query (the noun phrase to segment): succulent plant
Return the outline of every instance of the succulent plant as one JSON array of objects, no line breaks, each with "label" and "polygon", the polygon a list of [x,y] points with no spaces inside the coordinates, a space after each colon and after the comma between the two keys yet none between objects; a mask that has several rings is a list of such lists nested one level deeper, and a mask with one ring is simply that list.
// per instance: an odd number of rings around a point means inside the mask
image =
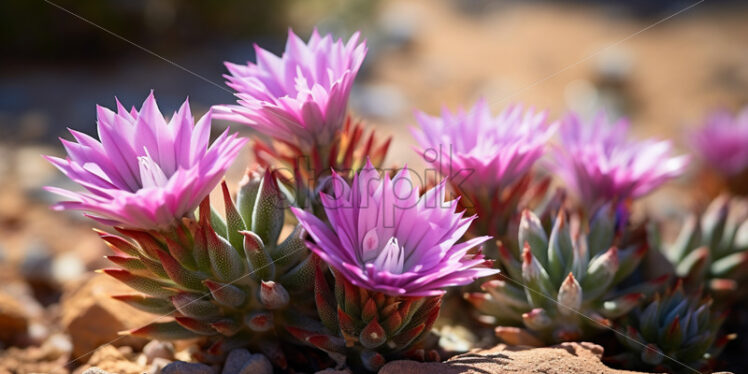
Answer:
[{"label": "succulent plant", "polygon": [[350,365],[374,371],[386,361],[414,354],[418,358],[434,358],[434,353],[414,352],[414,344],[429,333],[441,307],[441,298],[447,287],[465,285],[480,277],[491,275],[497,272],[482,255],[480,246],[489,237],[479,237],[458,243],[474,219],[456,211],[457,201],[445,201],[445,183],[441,184],[421,194],[406,168],[393,175],[381,174],[370,163],[356,175],[350,185],[339,175],[333,173],[335,194],[321,193],[326,221],[295,207],[291,209],[309,234],[308,247],[334,270],[334,282],[326,267],[318,267],[315,278],[315,295],[317,310],[323,326],[318,330],[296,329],[294,335],[328,352],[339,360],[347,358]]},{"label": "succulent plant", "polygon": [[[351,367],[364,369],[370,371],[376,371],[388,360],[407,357],[419,360],[439,361],[439,355],[436,350],[418,344],[429,334],[439,314],[442,296],[423,297],[393,296],[355,286],[345,279],[343,275],[335,271],[331,272],[320,261],[315,272],[315,297],[318,314],[324,325],[313,330],[306,328],[289,327],[289,331],[301,341],[305,341],[326,352],[341,364],[345,362]],[[334,274],[331,280],[330,274]]]},{"label": "succulent plant", "polygon": [[538,178],[532,171],[533,166],[542,155],[557,126],[547,123],[547,112],[526,109],[521,105],[511,105],[495,116],[491,114],[489,106],[485,99],[481,99],[472,107],[466,110],[461,108],[455,112],[443,110],[440,116],[431,116],[422,112],[415,114],[419,126],[412,129],[412,133],[419,145],[418,153],[448,181],[453,191],[461,196],[460,205],[470,215],[476,214],[478,218],[470,231],[473,236],[490,235],[504,240],[512,220],[530,200],[545,196],[550,183],[550,178]]},{"label": "succulent plant", "polygon": [[615,210],[604,208],[589,220],[589,228],[579,228],[580,223],[576,216],[569,217],[560,209],[548,235],[539,218],[529,210],[523,211],[518,233],[518,243],[522,243],[522,251],[499,244],[499,261],[505,272],[497,279],[489,280],[481,286],[482,292],[467,292],[464,297],[478,309],[481,321],[499,326],[495,330],[498,337],[509,344],[541,345],[589,338],[603,328],[611,326],[611,320],[627,313],[637,305],[645,294],[653,292],[663,283],[664,279],[638,284],[622,290],[615,289],[637,266],[648,249],[646,243],[625,239],[617,222]]},{"label": "succulent plant", "polygon": [[591,214],[610,201],[625,201],[646,195],[667,181],[680,176],[684,171],[689,161],[688,156],[674,156],[671,142],[652,139],[634,140],[629,137],[629,122],[625,118],[614,121],[603,111],[589,121],[583,121],[576,113],[570,113],[561,120],[560,132],[561,144],[555,148],[552,166],[553,172],[560,177],[579,204]]},{"label": "succulent plant", "polygon": [[737,290],[740,282],[746,280],[745,270],[748,265],[748,201],[723,195],[715,199],[701,216],[692,215],[685,222],[675,242],[664,248],[664,254],[674,264],[676,275],[684,278],[686,289],[695,289],[706,283],[711,290],[725,296],[724,293]]},{"label": "succulent plant", "polygon": [[355,171],[360,169],[369,161],[376,167],[381,167],[387,154],[392,139],[379,140],[374,131],[367,132],[361,122],[355,122],[349,115],[341,131],[335,134],[335,141],[328,146],[315,148],[308,154],[294,145],[277,140],[270,142],[264,142],[257,139],[252,145],[252,149],[258,164],[262,167],[273,167],[277,172],[278,177],[288,189],[294,191],[294,199],[295,205],[312,209],[319,214],[323,213],[317,197],[319,192],[328,187],[325,182],[330,180],[331,170],[335,170],[338,174],[348,177]]},{"label": "succulent plant", "polygon": [[703,121],[703,124],[690,134],[689,143],[703,163],[702,168],[709,172],[705,175],[717,173],[725,183],[719,183],[721,188],[725,187],[735,195],[748,195],[748,147],[744,147],[748,140],[748,107],[744,107],[734,114],[724,110],[720,110],[709,113]]},{"label": "succulent plant", "polygon": [[[228,85],[236,91],[237,104],[215,106],[216,117],[247,125],[269,137],[271,141],[256,141],[253,146],[256,159],[261,166],[283,169],[282,181],[296,190],[298,207],[313,208],[319,187],[330,175],[331,168],[341,173],[362,168],[368,156],[377,167],[383,160],[391,141],[377,142],[373,130],[365,139],[363,125],[352,120],[347,107],[352,86],[367,53],[366,41],[362,41],[358,31],[347,41],[335,38],[329,34],[321,35],[315,29],[306,43],[290,29],[283,55],[277,56],[255,45],[256,61],[241,65],[226,62],[229,74],[225,75]],[[306,204],[311,197],[311,204]]]},{"label": "succulent plant", "polygon": [[158,322],[127,332],[132,335],[160,339],[179,339],[205,337],[214,344],[207,350],[208,354],[220,355],[227,350],[239,346],[246,346],[264,353],[279,367],[286,367],[286,359],[278,341],[285,339],[292,342],[293,338],[284,331],[286,326],[306,323],[305,318],[315,318],[313,292],[314,263],[305,246],[303,229],[299,226],[283,240],[278,241],[284,222],[283,196],[272,173],[268,171],[261,178],[257,175],[246,178],[239,190],[236,203],[232,200],[225,182],[222,186],[226,215],[225,220],[211,210],[208,196],[201,203],[197,220],[187,217],[169,231],[151,231],[117,228],[121,236],[102,232],[101,236],[117,254],[107,258],[119,267],[101,270],[141,293],[113,296],[134,307],[155,314],[174,317],[172,321]]},{"label": "succulent plant", "polygon": [[611,361],[620,363],[631,368],[646,368],[661,371],[666,369],[673,372],[692,372],[708,368],[710,360],[718,356],[724,346],[734,335],[719,336],[719,331],[726,314],[713,312],[711,299],[701,297],[701,292],[686,294],[679,279],[676,285],[662,294],[657,294],[652,302],[638,308],[623,321],[620,333],[616,335],[628,352],[612,357]]}]

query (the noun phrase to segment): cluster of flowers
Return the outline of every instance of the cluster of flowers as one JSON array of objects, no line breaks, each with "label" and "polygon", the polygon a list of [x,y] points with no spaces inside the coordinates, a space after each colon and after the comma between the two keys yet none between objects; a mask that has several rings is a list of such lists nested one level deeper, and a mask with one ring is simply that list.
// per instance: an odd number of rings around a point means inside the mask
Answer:
[{"label": "cluster of flowers", "polygon": [[[572,114],[550,125],[546,113],[513,105],[494,118],[483,100],[469,110],[434,117],[419,112],[413,133],[422,156],[446,179],[422,191],[406,167],[392,173],[378,171],[390,142],[378,142],[372,132],[363,143],[363,127],[350,121],[347,106],[350,90],[368,49],[357,33],[346,42],[314,32],[306,44],[291,31],[282,57],[255,46],[257,63],[228,64],[228,85],[237,91],[238,104],[215,106],[195,123],[187,102],[168,120],[161,114],[152,93],[138,110],[98,108],[98,139],[70,130],[75,141],[62,140],[68,157],[47,159],[86,190],[82,193],[49,187],[67,199],[55,208],[81,210],[100,223],[114,228],[118,233],[99,233],[116,254],[108,258],[119,267],[102,270],[140,293],[114,296],[134,307],[174,318],[168,322],[156,322],[128,333],[162,339],[204,338],[210,344],[201,354],[203,360],[219,359],[228,349],[246,345],[265,354],[279,367],[303,364],[310,368],[346,363],[352,367],[375,370],[394,357],[437,361],[439,353],[428,340],[448,287],[468,285],[479,278],[503,274],[466,296],[486,318],[492,316],[499,338],[529,345],[588,337],[589,321],[606,326],[641,303],[663,281],[651,282],[623,292],[616,286],[635,271],[647,247],[637,229],[628,226],[628,203],[681,174],[688,163],[686,156],[673,157],[670,142],[630,140],[627,121],[611,122],[602,114],[588,124]],[[226,184],[222,184],[224,216],[211,209],[209,196],[248,140],[226,130],[210,143],[212,118],[224,119],[250,126],[265,137],[251,142],[260,167],[251,167],[233,199]],[[549,191],[550,179],[539,177],[534,165],[548,152],[554,157],[547,166],[576,198],[575,203]],[[724,149],[703,152],[731,174],[745,165],[746,156]],[[713,133],[730,132],[721,116],[696,141],[706,150],[712,150]],[[689,339],[709,313],[675,319]],[[484,248],[495,250],[497,266],[481,252]],[[550,145],[555,132],[560,132],[561,143]],[[447,199],[450,192],[462,198]]]}]

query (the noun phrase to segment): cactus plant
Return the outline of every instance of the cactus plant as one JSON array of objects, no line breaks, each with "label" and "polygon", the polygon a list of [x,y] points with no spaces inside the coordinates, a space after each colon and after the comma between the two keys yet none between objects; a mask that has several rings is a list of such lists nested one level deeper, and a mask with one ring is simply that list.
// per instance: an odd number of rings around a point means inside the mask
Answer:
[{"label": "cactus plant", "polygon": [[583,207],[591,214],[610,201],[625,201],[646,195],[667,181],[681,175],[690,161],[688,156],[674,156],[671,142],[648,139],[639,141],[629,138],[629,121],[624,118],[613,122],[603,111],[586,123],[576,113],[569,113],[562,119],[559,133],[563,144],[555,149],[553,160],[553,172],[562,178],[573,196],[577,198],[579,205]]},{"label": "cactus plant", "polygon": [[[329,272],[326,267],[318,263],[315,274],[315,297],[317,309],[324,327],[311,330],[307,328],[289,327],[289,331],[301,341],[306,341],[329,354],[340,363],[347,362],[349,366],[375,372],[388,360],[407,357],[419,360],[439,361],[439,353],[420,344],[429,333],[439,314],[442,296],[422,297],[408,297],[388,295],[382,292],[373,292],[353,285],[337,272]],[[328,274],[334,274],[332,282]]]},{"label": "cactus plant", "polygon": [[639,307],[624,320],[617,337],[628,352],[612,357],[611,361],[620,363],[631,368],[650,369],[661,371],[666,370],[674,372],[690,372],[707,369],[711,361],[718,356],[724,346],[734,335],[719,336],[719,331],[726,314],[713,312],[711,299],[701,297],[701,292],[694,293],[689,296],[685,293],[680,280],[663,294],[657,294],[651,303]]},{"label": "cactus plant", "polygon": [[[334,270],[334,282],[327,275],[326,267],[318,268],[315,277],[316,307],[323,325],[321,330],[291,329],[297,336],[341,359],[348,358],[348,364],[374,371],[386,361],[408,355],[418,341],[427,335],[437,316],[446,287],[468,284],[478,277],[496,274],[481,253],[480,246],[489,237],[480,237],[457,243],[474,219],[456,211],[457,201],[445,201],[445,183],[420,194],[407,169],[402,169],[394,176],[382,175],[370,163],[354,177],[350,185],[340,176],[334,174],[336,190],[334,194],[321,193],[321,200],[324,204],[327,223],[307,211],[292,208],[299,221],[310,234],[309,248]],[[425,358],[434,358],[433,353],[412,352]]]},{"label": "cactus plant", "polygon": [[715,199],[700,217],[693,215],[686,220],[677,239],[664,249],[664,254],[674,265],[676,274],[684,279],[686,289],[695,289],[706,283],[712,292],[716,292],[721,296],[727,296],[727,293],[737,290],[740,282],[746,279],[744,270],[748,264],[748,201],[724,195]]},{"label": "cactus plant", "polygon": [[549,235],[543,228],[540,219],[529,210],[523,211],[518,234],[518,243],[522,243],[522,251],[499,245],[499,261],[506,272],[502,278],[490,280],[481,286],[483,292],[466,293],[464,297],[478,309],[482,321],[497,325],[495,332],[499,338],[510,344],[539,345],[589,338],[602,328],[612,326],[611,319],[624,315],[637,305],[644,295],[657,289],[664,279],[638,284],[623,290],[614,290],[637,266],[648,249],[646,244],[623,239],[613,210],[605,208],[600,210],[590,221],[588,229],[580,229],[575,215],[572,221],[563,210],[559,211]]},{"label": "cactus plant", "polygon": [[277,56],[255,45],[257,60],[243,65],[226,63],[229,74],[225,75],[228,85],[237,92],[238,104],[215,106],[216,116],[247,125],[270,137],[270,142],[258,140],[253,146],[257,161],[261,166],[285,169],[284,183],[295,182],[298,205],[308,208],[307,199],[316,197],[318,182],[326,180],[332,168],[340,173],[363,167],[367,156],[377,165],[382,162],[389,146],[389,139],[383,143],[375,141],[374,132],[370,132],[363,145],[364,131],[361,125],[352,121],[347,109],[351,88],[367,53],[366,42],[361,40],[358,31],[347,41],[336,39],[331,35],[320,35],[316,29],[306,43],[290,29],[283,55]]},{"label": "cactus plant", "polygon": [[391,137],[381,141],[373,130],[366,133],[364,126],[361,122],[356,122],[349,116],[329,147],[313,148],[308,155],[299,148],[283,141],[275,140],[271,142],[257,141],[253,142],[252,149],[258,164],[262,167],[273,167],[277,172],[277,176],[289,189],[294,191],[295,205],[311,209],[322,215],[322,209],[316,197],[320,191],[328,187],[325,182],[330,180],[331,170],[347,177],[351,176],[353,172],[362,168],[368,160],[376,167],[381,167],[391,143]]},{"label": "cactus plant", "polygon": [[453,191],[460,196],[461,208],[466,210],[467,214],[477,214],[478,218],[470,230],[472,236],[491,235],[504,241],[512,220],[530,200],[544,197],[550,184],[550,178],[541,178],[533,174],[532,167],[542,155],[557,126],[547,123],[547,112],[524,108],[520,105],[509,106],[496,116],[492,115],[486,99],[481,99],[472,108],[465,110],[461,108],[454,113],[444,109],[440,116],[434,117],[422,112],[416,114],[419,127],[412,129],[412,133],[419,145],[418,153],[441,175],[447,179]]},{"label": "cactus plant", "polygon": [[702,161],[703,176],[713,180],[710,176],[716,175],[719,183],[715,187],[729,190],[732,194],[744,196],[748,194],[748,148],[744,146],[748,143],[748,107],[744,107],[738,111],[733,113],[725,110],[719,110],[709,113],[703,121],[701,126],[691,133],[689,138],[691,147]]},{"label": "cactus plant", "polygon": [[247,178],[239,189],[236,205],[232,199],[225,182],[222,186],[226,215],[225,220],[212,211],[207,197],[201,202],[198,220],[183,218],[180,225],[169,231],[148,231],[118,228],[121,236],[101,232],[101,236],[117,254],[107,258],[119,267],[102,270],[142,294],[116,295],[113,297],[143,311],[174,317],[172,321],[153,323],[125,333],[132,335],[160,339],[180,339],[204,336],[215,344],[206,352],[218,355],[235,346],[246,346],[264,352],[277,366],[286,367],[286,358],[278,343],[281,339],[294,340],[283,330],[285,326],[305,323],[304,318],[314,318],[312,291],[314,268],[313,262],[304,244],[303,231],[299,226],[283,240],[278,241],[284,221],[283,197],[272,174],[268,171],[261,178],[257,175]]}]

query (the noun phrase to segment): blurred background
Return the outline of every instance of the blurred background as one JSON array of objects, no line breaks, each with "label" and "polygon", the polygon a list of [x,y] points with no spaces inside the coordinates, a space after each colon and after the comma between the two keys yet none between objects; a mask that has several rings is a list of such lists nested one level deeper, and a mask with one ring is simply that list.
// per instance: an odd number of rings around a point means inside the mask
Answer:
[{"label": "blurred background", "polygon": [[[66,137],[66,126],[91,134],[95,132],[95,104],[113,107],[115,95],[127,106],[139,106],[152,88],[164,113],[171,113],[188,95],[197,116],[214,104],[234,102],[233,96],[223,83],[224,61],[241,62],[254,59],[252,42],[281,54],[289,27],[306,39],[314,27],[347,38],[358,29],[369,42],[369,53],[351,98],[353,112],[386,135],[395,135],[388,162],[421,164],[409,145],[413,142],[407,130],[415,108],[434,113],[443,105],[453,109],[485,96],[495,112],[514,101],[549,110],[554,119],[570,108],[588,114],[601,108],[632,119],[636,135],[670,138],[686,153],[684,133],[713,108],[736,109],[748,103],[748,7],[738,1],[633,1],[341,0],[207,1],[183,0],[7,0],[0,2],[0,210],[0,267],[0,280],[19,274],[28,280],[41,305],[53,305],[61,293],[55,286],[76,278],[101,265],[103,245],[80,215],[50,212],[48,205],[55,199],[40,188],[46,184],[74,188],[39,155],[62,153],[57,137]],[[650,197],[665,207],[681,206],[690,181],[686,178],[666,192]],[[108,33],[105,29],[159,55],[162,59]],[[241,160],[231,174],[236,178],[246,163]]]},{"label": "blurred background", "polygon": [[[201,1],[195,0],[82,0],[12,1],[0,3],[0,185],[0,256],[15,256],[53,235],[50,246],[71,251],[65,238],[90,239],[98,246],[93,233],[66,236],[25,229],[41,222],[45,229],[71,230],[53,222],[64,218],[62,214],[50,214],[46,207],[53,197],[39,188],[44,185],[67,185],[67,180],[38,155],[62,153],[58,137],[66,137],[67,126],[91,134],[95,133],[95,104],[113,107],[115,95],[127,106],[140,105],[152,88],[164,113],[171,113],[188,96],[197,115],[214,104],[234,102],[234,97],[223,83],[224,61],[241,62],[254,59],[253,42],[281,54],[289,27],[306,39],[314,27],[346,38],[359,29],[369,43],[369,52],[350,99],[353,111],[385,135],[396,135],[389,159],[421,165],[410,146],[412,140],[408,132],[416,108],[434,113],[443,105],[453,109],[485,96],[495,112],[514,102],[548,109],[553,118],[570,109],[589,114],[602,108],[631,118],[637,135],[670,138],[684,151],[683,133],[714,108],[736,109],[748,101],[748,7],[736,1],[622,1],[354,0]],[[667,192],[658,195],[669,204],[683,196]],[[155,57],[133,43],[164,58]]]}]

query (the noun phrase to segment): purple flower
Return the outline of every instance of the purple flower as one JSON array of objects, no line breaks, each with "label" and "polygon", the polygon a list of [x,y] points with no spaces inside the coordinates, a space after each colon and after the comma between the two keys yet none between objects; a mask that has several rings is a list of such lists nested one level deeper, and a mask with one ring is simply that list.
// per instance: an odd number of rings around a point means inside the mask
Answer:
[{"label": "purple flower", "polygon": [[46,158],[72,180],[85,188],[87,192],[73,192],[53,187],[46,188],[71,200],[59,203],[54,207],[59,210],[70,209],[86,211],[93,218],[105,224],[151,230],[167,227],[179,218],[190,214],[218,183],[246,140],[224,131],[209,148],[211,117],[210,111],[195,124],[187,100],[168,122],[163,117],[151,92],[139,112],[134,109],[127,111],[117,100],[117,113],[97,105],[98,130],[99,140],[70,129],[76,143],[61,139],[69,157],[65,159],[47,156]]},{"label": "purple flower", "polygon": [[629,121],[623,119],[611,124],[605,114],[601,112],[588,124],[583,123],[578,116],[572,113],[563,118],[560,131],[562,144],[555,151],[554,170],[564,181],[569,189],[573,191],[584,205],[593,210],[606,202],[640,197],[650,192],[665,182],[682,174],[688,163],[688,156],[672,157],[672,147],[669,141],[644,140],[636,141],[628,138]]},{"label": "purple flower", "polygon": [[532,109],[525,111],[521,105],[514,105],[507,108],[496,117],[492,116],[486,101],[482,99],[468,111],[461,109],[453,114],[444,108],[441,117],[433,117],[421,112],[415,113],[421,128],[413,128],[412,132],[420,146],[419,153],[453,183],[458,183],[461,189],[476,191],[486,189],[490,191],[506,187],[522,178],[543,154],[545,146],[555,131],[556,125],[547,126],[546,121],[547,117],[546,112],[536,112]]},{"label": "purple flower", "polygon": [[708,116],[703,126],[691,135],[691,143],[703,160],[726,176],[732,176],[737,175],[744,171],[748,170],[748,106],[734,117],[729,112],[723,111],[715,112]]},{"label": "purple flower", "polygon": [[344,124],[351,87],[367,51],[365,42],[358,44],[359,33],[355,33],[346,44],[340,38],[336,41],[329,35],[321,37],[315,29],[307,45],[290,30],[284,54],[279,57],[255,45],[257,62],[244,65],[225,63],[231,75],[226,75],[228,85],[237,91],[238,105],[224,105],[216,107],[216,117],[246,124],[265,134],[308,151],[313,147],[329,145]]},{"label": "purple flower", "polygon": [[335,195],[321,194],[321,200],[325,210],[329,225],[306,211],[292,208],[298,219],[314,241],[308,244],[313,251],[355,285],[373,291],[378,291],[394,296],[432,296],[444,294],[444,287],[467,284],[479,277],[493,274],[499,271],[484,266],[486,261],[477,247],[490,237],[479,237],[457,244],[475,217],[464,218],[462,213],[455,212],[457,201],[444,202],[445,187],[444,183],[420,195],[407,170],[403,169],[392,179],[385,173],[383,178],[369,162],[349,186],[342,177],[334,174],[332,182]]}]

